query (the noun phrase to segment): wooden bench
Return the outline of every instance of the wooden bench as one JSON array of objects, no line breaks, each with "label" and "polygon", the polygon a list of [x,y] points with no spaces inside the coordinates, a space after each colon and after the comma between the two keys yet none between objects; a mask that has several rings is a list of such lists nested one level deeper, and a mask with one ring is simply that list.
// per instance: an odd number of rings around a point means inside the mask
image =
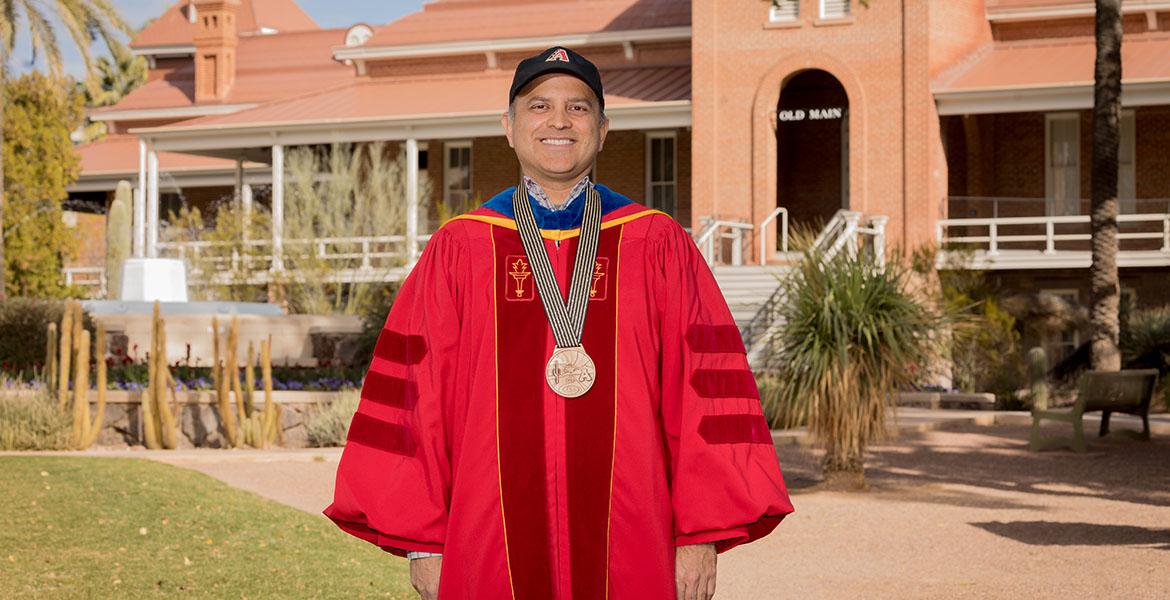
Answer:
[{"label": "wooden bench", "polygon": [[[1069,409],[1032,410],[1033,423],[1030,439],[1030,448],[1034,451],[1051,446],[1068,446],[1079,453],[1086,450],[1082,418],[1085,412],[1102,411],[1099,437],[1108,434],[1110,416],[1114,413],[1124,413],[1140,416],[1144,427],[1141,433],[1129,430],[1118,432],[1143,440],[1149,440],[1149,428],[1148,413],[1158,375],[1156,368],[1135,370],[1107,371],[1092,371],[1084,373],[1079,379],[1075,404]],[[1041,436],[1040,424],[1045,420],[1069,422],[1073,429],[1073,436]]]}]

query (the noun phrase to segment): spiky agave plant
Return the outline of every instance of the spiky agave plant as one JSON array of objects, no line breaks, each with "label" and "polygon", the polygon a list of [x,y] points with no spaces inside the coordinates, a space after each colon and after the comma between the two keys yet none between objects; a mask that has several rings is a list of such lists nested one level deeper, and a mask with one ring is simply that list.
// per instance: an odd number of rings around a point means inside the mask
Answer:
[{"label": "spiky agave plant", "polygon": [[884,435],[886,412],[896,392],[909,386],[940,358],[948,319],[927,294],[910,283],[912,272],[895,251],[882,267],[870,255],[843,252],[828,261],[814,250],[809,250],[786,284],[788,301],[782,312],[785,322],[769,340],[768,369],[786,384],[781,389],[782,401],[796,406],[808,402],[808,430],[826,451],[822,467],[827,481],[864,486],[864,453],[869,444]]}]

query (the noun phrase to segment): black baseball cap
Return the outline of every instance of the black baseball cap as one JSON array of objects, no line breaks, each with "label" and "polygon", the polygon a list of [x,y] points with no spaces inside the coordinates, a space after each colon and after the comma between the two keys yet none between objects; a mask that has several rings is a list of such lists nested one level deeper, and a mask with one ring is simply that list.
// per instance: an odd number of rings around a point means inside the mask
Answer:
[{"label": "black baseball cap", "polygon": [[508,101],[510,105],[521,89],[528,83],[540,75],[552,72],[559,72],[573,75],[588,85],[597,96],[600,109],[604,111],[604,96],[600,74],[595,65],[579,54],[568,48],[556,46],[521,61],[517,66],[511,86]]}]

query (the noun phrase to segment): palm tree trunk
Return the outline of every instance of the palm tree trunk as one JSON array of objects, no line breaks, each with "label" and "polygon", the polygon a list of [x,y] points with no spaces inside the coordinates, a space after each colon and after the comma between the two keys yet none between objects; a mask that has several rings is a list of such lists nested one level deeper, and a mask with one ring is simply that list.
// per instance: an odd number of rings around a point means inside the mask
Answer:
[{"label": "palm tree trunk", "polygon": [[1090,269],[1091,289],[1091,361],[1093,370],[1120,370],[1119,335],[1119,309],[1120,287],[1116,257],[1118,249],[1118,167],[1121,82],[1122,76],[1121,49],[1122,39],[1121,0],[1096,0],[1096,53],[1094,85],[1093,132],[1091,185],[1091,244],[1092,260]]}]

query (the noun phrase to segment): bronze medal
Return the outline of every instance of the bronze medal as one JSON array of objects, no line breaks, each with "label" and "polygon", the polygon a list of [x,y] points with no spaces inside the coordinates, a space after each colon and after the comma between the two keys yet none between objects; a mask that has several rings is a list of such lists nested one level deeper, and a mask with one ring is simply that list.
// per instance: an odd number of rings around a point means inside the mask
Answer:
[{"label": "bronze medal", "polygon": [[557,348],[548,361],[546,368],[546,380],[551,389],[560,395],[569,398],[574,398],[582,395],[590,389],[596,377],[596,369],[592,360],[580,345],[566,348]]},{"label": "bronze medal", "polygon": [[592,282],[601,222],[599,194],[591,185],[582,200],[585,204],[577,253],[571,276],[567,303],[561,301],[561,294],[526,192],[522,183],[518,186],[512,200],[515,219],[541,300],[556,343],[556,348],[546,364],[546,382],[553,391],[566,398],[578,397],[588,392],[596,377],[595,365],[582,346],[581,341],[588,302],[588,289]]}]

